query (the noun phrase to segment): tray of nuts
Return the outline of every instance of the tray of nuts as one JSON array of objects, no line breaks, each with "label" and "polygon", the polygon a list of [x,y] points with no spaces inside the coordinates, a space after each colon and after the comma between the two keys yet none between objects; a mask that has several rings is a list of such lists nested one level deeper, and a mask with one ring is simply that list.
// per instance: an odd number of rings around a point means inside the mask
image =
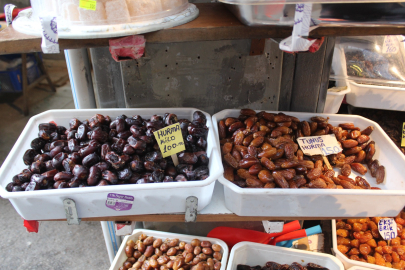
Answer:
[{"label": "tray of nuts", "polygon": [[[223,161],[224,175],[218,178],[224,186],[225,205],[228,209],[238,215],[245,216],[266,216],[336,217],[395,216],[403,207],[405,195],[405,158],[379,125],[372,121],[360,116],[287,112],[263,112],[244,109],[240,110],[225,110],[213,115],[214,126]],[[344,151],[327,157],[332,169],[328,168],[321,156],[305,156],[297,144],[297,138],[333,134]]]},{"label": "tray of nuts", "polygon": [[227,267],[227,270],[307,270],[344,270],[343,264],[334,256],[327,254],[280,247],[249,242],[240,242],[233,247],[231,251]]},{"label": "tray of nuts", "polygon": [[405,224],[405,212],[403,211],[394,218],[397,225],[398,232],[397,237],[388,241],[384,240],[379,233],[378,228],[379,221],[382,217],[365,218],[357,219],[332,220],[333,251],[338,259],[342,261],[346,269],[353,267],[366,267],[383,270],[388,268],[401,269],[405,269],[405,230],[403,227]]},{"label": "tray of nuts", "polygon": [[169,269],[178,270],[182,269],[187,270],[202,270],[206,269],[217,270],[225,270],[228,257],[228,248],[224,241],[219,239],[170,233],[143,229],[135,229],[132,235],[125,237],[109,270],[117,270],[156,269],[167,270]]},{"label": "tray of nuts", "polygon": [[[185,212],[185,199],[189,196],[198,197],[198,211],[209,204],[214,189],[215,181],[222,172],[210,115],[192,108],[159,108],[151,109],[54,110],[42,113],[31,118],[5,161],[0,169],[0,195],[9,200],[20,215],[27,220],[61,219],[66,218],[62,200],[69,198],[75,201],[79,217],[94,217]],[[186,150],[177,154],[179,165],[175,166],[170,156],[164,159],[153,135],[154,131],[179,122]]]}]

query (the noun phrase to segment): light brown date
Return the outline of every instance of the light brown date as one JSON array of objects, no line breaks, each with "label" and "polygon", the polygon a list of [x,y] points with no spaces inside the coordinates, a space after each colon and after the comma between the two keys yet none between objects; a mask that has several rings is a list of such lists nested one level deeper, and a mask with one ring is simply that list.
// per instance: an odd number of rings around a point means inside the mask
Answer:
[{"label": "light brown date", "polygon": [[358,130],[352,130],[350,133],[350,138],[354,140],[358,139],[361,134],[362,133]]},{"label": "light brown date", "polygon": [[218,130],[220,139],[225,139],[226,137],[226,126],[224,120],[220,120],[218,124]]},{"label": "light brown date", "polygon": [[327,186],[327,185],[324,180],[320,178],[315,178],[317,179],[312,180],[308,183],[308,187],[311,188],[326,188]]},{"label": "light brown date", "polygon": [[225,155],[231,153],[233,146],[233,144],[231,143],[225,143],[222,147],[222,154]]},{"label": "light brown date", "polygon": [[371,138],[367,135],[363,135],[365,134],[361,135],[357,138],[358,143],[361,144],[368,142],[370,139]]},{"label": "light brown date", "polygon": [[[350,148],[344,151],[344,154],[347,155],[351,155],[356,154],[362,150],[362,148],[357,146]],[[356,142],[357,144],[357,141]]]},{"label": "light brown date", "polygon": [[279,187],[283,188],[287,188],[289,187],[288,183],[284,177],[283,177],[281,173],[277,171],[273,171],[272,176],[273,174],[274,180],[274,181]]},{"label": "light brown date", "polygon": [[252,165],[249,169],[248,172],[249,170],[249,174],[254,175],[258,175],[259,173],[262,169],[262,165],[260,164],[254,164],[256,165]]},{"label": "light brown date", "polygon": [[341,169],[341,174],[348,177],[351,173],[351,166],[348,164],[344,164],[342,168]]},{"label": "light brown date", "polygon": [[264,137],[258,137],[254,139],[253,139],[250,144],[250,146],[258,147],[262,146],[261,145],[264,141]]},{"label": "light brown date", "polygon": [[349,140],[342,141],[341,143],[344,148],[351,148],[357,146],[359,144],[358,141],[351,139],[347,139]]},{"label": "light brown date", "polygon": [[367,135],[369,136],[372,132],[373,132],[374,128],[373,126],[369,126],[360,132],[362,133],[360,134]]},{"label": "light brown date", "polygon": [[260,188],[264,186],[264,185],[261,181],[256,178],[248,178],[247,180],[246,178],[246,183],[248,187],[253,188]]},{"label": "light brown date", "polygon": [[255,116],[256,114],[256,112],[255,111],[251,109],[245,108],[246,109],[241,109],[240,114],[248,116]]},{"label": "light brown date", "polygon": [[319,177],[322,173],[322,169],[320,168],[314,168],[310,170],[309,170],[307,174],[307,178],[311,180],[313,180]]},{"label": "light brown date", "polygon": [[365,159],[366,158],[366,154],[364,150],[362,150],[356,154],[356,158],[355,158],[354,162],[358,163],[362,163]]},{"label": "light brown date", "polygon": [[254,165],[259,164],[260,164],[260,162],[257,158],[251,157],[250,158],[246,158],[242,159],[239,163],[239,167],[242,168],[249,168]]},{"label": "light brown date", "polygon": [[233,156],[229,153],[225,155],[224,154],[224,159],[226,163],[227,163],[232,167],[236,169],[238,169],[239,165],[239,164]]},{"label": "light brown date", "polygon": [[359,163],[351,163],[350,165],[353,170],[363,175],[367,173],[367,168],[363,165]]},{"label": "light brown date", "polygon": [[274,177],[272,175],[270,171],[266,170],[261,170],[258,175],[259,180],[264,183],[272,182],[274,181]]},{"label": "light brown date", "polygon": [[384,182],[385,180],[385,167],[383,166],[379,166],[376,172],[376,180],[377,184],[380,184]]},{"label": "light brown date", "polygon": [[271,170],[271,171],[276,169],[276,167],[274,163],[272,161],[265,157],[264,157],[262,158],[261,159],[261,164],[269,170]]}]

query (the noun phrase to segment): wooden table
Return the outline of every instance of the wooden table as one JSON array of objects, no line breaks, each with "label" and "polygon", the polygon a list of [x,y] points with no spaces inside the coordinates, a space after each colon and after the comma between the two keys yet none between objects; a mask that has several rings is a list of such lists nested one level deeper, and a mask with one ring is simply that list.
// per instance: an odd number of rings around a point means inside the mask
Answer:
[{"label": "wooden table", "polygon": [[[176,27],[162,30],[151,33],[144,34],[147,42],[158,43],[223,40],[246,39],[281,38],[289,37],[292,31],[291,27],[272,26],[258,27],[249,27],[242,24],[237,19],[223,4],[215,3],[201,3],[196,4],[200,11],[199,17],[192,22]],[[405,25],[379,26],[370,25],[366,27],[334,26],[323,26],[316,29],[310,34],[314,37],[327,36],[385,35],[396,35],[405,33]],[[0,33],[0,54],[24,53],[41,51],[41,38],[20,33],[16,31],[10,26]],[[99,39],[59,39],[60,50],[69,49],[88,48],[109,46],[109,38],[103,38]]]}]

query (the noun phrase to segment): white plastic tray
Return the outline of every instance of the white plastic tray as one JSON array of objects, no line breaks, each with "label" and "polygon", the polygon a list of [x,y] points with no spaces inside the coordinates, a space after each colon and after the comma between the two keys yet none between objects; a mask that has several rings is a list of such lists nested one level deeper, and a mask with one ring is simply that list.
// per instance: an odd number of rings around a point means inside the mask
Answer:
[{"label": "white plastic tray", "polygon": [[340,260],[343,264],[345,267],[345,269],[356,270],[364,270],[371,269],[386,270],[390,269],[392,270],[394,268],[385,267],[374,264],[367,263],[358,261],[352,260],[348,258],[340,252],[337,248],[337,244],[336,225],[336,220],[332,220],[332,233],[333,251],[335,254],[336,258]]},{"label": "white plastic tray", "polygon": [[[188,4],[186,9],[179,13],[162,18],[138,22],[133,22],[110,25],[99,25],[91,26],[75,25],[58,27],[58,37],[61,39],[78,39],[101,38],[108,38],[132,35],[137,35],[174,27],[187,23],[198,17],[199,11],[197,7],[193,4]],[[40,21],[32,15],[32,9],[28,9],[20,12],[17,18],[13,22],[13,28],[17,31],[28,35],[41,36],[42,32]]]},{"label": "white plastic tray", "polygon": [[[376,152],[374,158],[379,160],[386,170],[386,184],[377,185],[375,178],[371,177],[369,172],[364,176],[372,186],[379,187],[383,190],[364,190],[304,189],[263,189],[241,188],[227,180],[221,175],[218,180],[224,185],[224,194],[226,207],[231,211],[240,216],[273,216],[288,217],[292,216],[301,217],[353,217],[376,216],[396,216],[401,210],[405,204],[405,183],[404,179],[405,171],[405,157],[377,123],[360,116],[311,113],[283,112],[289,115],[297,117],[301,120],[308,120],[313,116],[317,115],[330,118],[328,122],[334,125],[346,122],[351,122],[362,129],[370,125],[375,126],[370,138],[376,142]],[[214,129],[219,145],[218,128],[217,124],[219,120],[228,117],[238,117],[240,110],[223,110],[213,116]]]},{"label": "white plastic tray", "polygon": [[[347,269],[348,270],[368,270],[373,268],[362,267],[358,266],[354,266]],[[392,268],[391,268],[389,269],[394,269]]]},{"label": "white plastic tray", "polygon": [[344,98],[346,94],[350,93],[350,88],[347,82],[348,81],[343,81],[347,83],[347,85],[348,89],[338,92],[332,92],[328,91],[327,94],[325,105],[323,113],[330,113],[334,114],[338,112]]},{"label": "white plastic tray", "polygon": [[231,251],[228,263],[227,270],[236,270],[238,264],[242,264],[252,266],[260,265],[261,266],[265,265],[267,261],[273,261],[282,264],[290,264],[294,262],[298,262],[304,266],[308,263],[314,263],[325,267],[331,270],[345,270],[341,262],[333,256],[326,254],[280,247],[268,245],[249,242],[240,242],[233,247]]},{"label": "white plastic tray", "polygon": [[[202,209],[210,203],[216,179],[224,172],[220,162],[220,155],[218,151],[210,115],[205,113],[209,130],[207,140],[207,154],[210,159],[209,165],[210,175],[207,179],[200,181],[122,185],[95,187],[42,190],[27,192],[8,192],[4,189],[14,176],[26,168],[22,160],[24,152],[30,148],[30,142],[37,137],[39,123],[54,121],[59,125],[68,126],[70,118],[77,118],[81,120],[88,119],[97,113],[109,116],[113,118],[124,113],[129,116],[140,115],[145,118],[150,117],[155,114],[162,115],[167,112],[175,113],[179,119],[183,118],[192,119],[193,112],[197,110],[192,108],[156,108],[152,109],[128,109],[50,110],[32,117],[29,121],[0,169],[0,196],[10,200],[16,210],[24,219],[29,220],[62,219],[66,218],[62,200],[69,198],[75,200],[79,217],[93,217],[166,213],[185,212],[185,201],[188,196],[194,196],[198,198],[198,210]],[[126,211],[116,211],[105,206],[108,193],[114,193],[134,196],[134,203],[131,209]]]},{"label": "white plastic tray", "polygon": [[376,85],[366,84],[360,84],[353,81],[349,79],[349,84],[352,92],[347,94],[346,101],[351,105],[357,107],[369,108],[390,110],[405,111],[405,88],[397,87],[380,86]]},{"label": "white plastic tray", "polygon": [[[193,239],[198,239],[202,241],[209,241],[213,244],[217,244],[222,247],[222,251],[221,270],[225,270],[229,251],[228,247],[225,242],[219,239],[213,238],[204,237],[187,235],[171,233],[144,229],[135,229],[132,234],[124,238],[115,258],[109,270],[118,270],[123,264],[126,261],[127,257],[125,253],[126,242],[129,240],[133,240],[135,242],[142,233],[148,236],[152,236],[156,238],[161,238],[163,241],[167,238],[171,239],[176,238],[189,244]],[[335,270],[334,268],[329,270]]]}]

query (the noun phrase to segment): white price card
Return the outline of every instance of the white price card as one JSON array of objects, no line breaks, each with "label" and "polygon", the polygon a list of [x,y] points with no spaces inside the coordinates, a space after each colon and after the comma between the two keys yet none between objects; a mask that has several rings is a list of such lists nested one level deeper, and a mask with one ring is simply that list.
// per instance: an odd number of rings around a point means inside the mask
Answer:
[{"label": "white price card", "polygon": [[382,220],[381,218],[378,224],[378,229],[380,234],[384,240],[389,240],[393,239],[397,237],[397,225],[393,218],[384,218]]},{"label": "white price card", "polygon": [[396,36],[392,36],[389,35],[385,36],[382,51],[383,54],[396,54],[399,50],[399,45]]},{"label": "white price card", "polygon": [[334,134],[328,134],[330,135],[313,136],[296,138],[301,149],[305,155],[321,155],[325,156],[342,152],[343,149],[340,146]]},{"label": "white price card", "polygon": [[265,220],[263,220],[262,223],[264,228],[267,233],[275,233],[282,232],[283,230],[284,222],[272,222]]}]

